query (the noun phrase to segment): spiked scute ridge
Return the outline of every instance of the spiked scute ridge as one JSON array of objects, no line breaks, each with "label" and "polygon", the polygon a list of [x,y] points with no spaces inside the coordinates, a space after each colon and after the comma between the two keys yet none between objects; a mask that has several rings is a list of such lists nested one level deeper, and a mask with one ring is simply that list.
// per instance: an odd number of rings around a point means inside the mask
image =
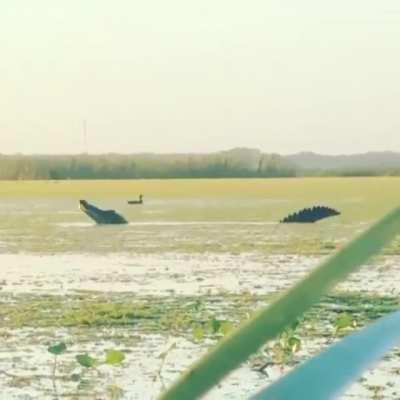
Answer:
[{"label": "spiked scute ridge", "polygon": [[279,222],[283,223],[313,223],[319,220],[329,217],[340,215],[340,212],[332,208],[323,206],[315,206],[311,208],[306,208],[294,213],[289,215]]}]

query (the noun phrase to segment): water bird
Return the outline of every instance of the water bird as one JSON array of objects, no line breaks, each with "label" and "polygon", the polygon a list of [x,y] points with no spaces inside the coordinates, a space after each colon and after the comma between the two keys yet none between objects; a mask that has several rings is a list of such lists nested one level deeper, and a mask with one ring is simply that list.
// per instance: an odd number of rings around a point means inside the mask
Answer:
[{"label": "water bird", "polygon": [[128,200],[128,204],[133,205],[143,204],[143,196],[141,193],[138,200]]}]

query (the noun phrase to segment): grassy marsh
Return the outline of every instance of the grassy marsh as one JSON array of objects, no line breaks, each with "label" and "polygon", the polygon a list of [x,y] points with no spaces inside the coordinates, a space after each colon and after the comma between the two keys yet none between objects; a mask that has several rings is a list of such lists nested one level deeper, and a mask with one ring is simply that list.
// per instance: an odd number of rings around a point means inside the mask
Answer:
[{"label": "grassy marsh", "polygon": [[[0,386],[8,398],[53,399],[52,387],[47,378],[34,378],[49,362],[45,347],[60,341],[66,341],[69,349],[63,360],[62,377],[77,373],[74,358],[79,351],[101,356],[108,348],[119,348],[127,354],[123,369],[102,367],[91,377],[92,389],[83,389],[76,395],[76,384],[68,378],[59,384],[63,398],[113,398],[115,392],[128,399],[152,399],[188,365],[258,307],[268,303],[284,289],[303,276],[323,257],[335,251],[398,203],[400,196],[400,178],[306,178],[288,179],[130,181],[0,182],[0,254],[2,266],[0,285],[0,332],[3,342],[0,352]],[[248,381],[247,389],[258,388],[341,336],[388,312],[399,308],[399,294],[397,281],[400,240],[396,240],[381,258],[352,277],[305,316],[292,334],[301,341],[300,349],[289,357],[283,344],[263,350],[208,398],[242,398],[246,388],[239,382]],[[371,385],[359,383],[347,398],[374,398],[376,393],[388,399],[397,398],[389,390],[398,377],[398,355],[396,351],[386,359],[379,381]],[[77,200],[84,197],[104,207],[117,209],[132,222],[124,227],[96,227],[77,208]],[[313,225],[278,225],[278,221],[289,212],[312,204],[326,204],[342,211],[342,215]],[[145,194],[145,206],[128,206],[125,201],[140,194]],[[257,369],[266,364],[268,377]],[[165,361],[159,357],[167,352]]]}]

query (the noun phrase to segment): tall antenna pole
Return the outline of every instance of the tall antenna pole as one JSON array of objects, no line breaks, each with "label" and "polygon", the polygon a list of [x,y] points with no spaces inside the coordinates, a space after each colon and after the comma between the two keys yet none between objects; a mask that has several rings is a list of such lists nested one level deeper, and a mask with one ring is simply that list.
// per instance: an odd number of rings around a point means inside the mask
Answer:
[{"label": "tall antenna pole", "polygon": [[87,125],[87,121],[85,118],[83,121],[83,126],[84,144],[84,153],[88,154],[88,138]]}]

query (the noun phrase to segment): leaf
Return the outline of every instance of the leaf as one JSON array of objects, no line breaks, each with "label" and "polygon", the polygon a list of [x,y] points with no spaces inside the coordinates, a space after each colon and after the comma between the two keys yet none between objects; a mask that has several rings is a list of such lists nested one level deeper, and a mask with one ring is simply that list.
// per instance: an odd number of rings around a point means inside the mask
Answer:
[{"label": "leaf", "polygon": [[212,333],[218,333],[221,327],[221,321],[218,320],[214,318],[213,320],[212,318],[211,325]]},{"label": "leaf", "polygon": [[279,364],[279,365],[284,363],[285,362],[287,357],[286,356],[285,352],[280,342],[276,342],[272,347],[271,352],[272,350],[273,359],[274,363]]},{"label": "leaf", "polygon": [[301,349],[301,342],[299,338],[293,336],[288,339],[288,346],[290,350],[291,353],[293,354],[297,352]]},{"label": "leaf", "polygon": [[125,354],[123,352],[115,350],[108,350],[106,354],[106,363],[112,365],[117,365],[123,362],[125,358]]},{"label": "leaf", "polygon": [[202,341],[204,339],[205,333],[204,329],[200,326],[196,326],[193,330],[193,335],[196,341]]},{"label": "leaf", "polygon": [[86,368],[93,368],[96,364],[96,360],[88,355],[89,354],[80,354],[82,355],[77,355],[76,358],[77,362],[82,366]]},{"label": "leaf", "polygon": [[355,271],[371,258],[383,249],[400,231],[400,208],[397,208],[368,229],[356,239],[333,256],[324,261],[304,279],[273,303],[260,310],[234,332],[220,341],[215,348],[210,351],[191,368],[186,371],[171,388],[161,395],[160,400],[170,400],[198,398],[219,382],[224,376],[244,362],[250,355],[258,350],[263,344],[277,336],[305,312],[311,308],[329,289]]},{"label": "leaf", "polygon": [[67,348],[66,344],[62,342],[58,344],[48,347],[48,352],[55,355],[59,355],[65,352]]},{"label": "leaf", "polygon": [[253,397],[252,400],[265,400],[269,399],[280,400],[301,399],[314,400],[339,398],[346,386],[362,375],[363,371],[381,358],[390,349],[400,344],[400,312],[395,312],[376,321],[360,331],[350,335],[320,354],[300,366]]},{"label": "leaf", "polygon": [[335,324],[337,330],[341,330],[353,327],[355,323],[354,319],[353,318],[350,314],[346,313],[344,313],[340,315],[336,321]]},{"label": "leaf", "polygon": [[224,336],[231,332],[232,331],[234,327],[232,323],[229,321],[223,321],[221,324],[220,331]]}]

